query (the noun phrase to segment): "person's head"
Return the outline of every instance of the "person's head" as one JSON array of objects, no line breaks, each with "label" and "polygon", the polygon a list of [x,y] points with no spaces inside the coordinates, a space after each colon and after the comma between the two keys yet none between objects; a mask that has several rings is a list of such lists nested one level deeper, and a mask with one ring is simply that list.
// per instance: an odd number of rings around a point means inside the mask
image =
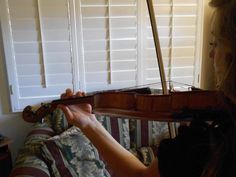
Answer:
[{"label": "person's head", "polygon": [[234,101],[236,100],[236,0],[211,0],[209,4],[216,9],[213,18],[211,30],[213,37],[211,44],[212,48],[210,52],[210,57],[213,58],[216,78],[217,88],[225,93],[225,95],[229,97]]}]

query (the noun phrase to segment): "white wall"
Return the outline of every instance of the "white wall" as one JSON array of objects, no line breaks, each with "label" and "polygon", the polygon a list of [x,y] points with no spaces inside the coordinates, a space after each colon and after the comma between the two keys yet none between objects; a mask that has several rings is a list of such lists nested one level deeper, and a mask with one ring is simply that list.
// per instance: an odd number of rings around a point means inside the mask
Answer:
[{"label": "white wall", "polygon": [[12,153],[13,163],[19,149],[23,144],[26,135],[29,130],[31,124],[24,122],[24,121],[21,117],[21,113],[11,113],[10,108],[10,102],[8,88],[6,70],[5,66],[3,48],[1,27],[0,30],[0,133],[12,139],[12,143],[10,145],[11,151]]}]

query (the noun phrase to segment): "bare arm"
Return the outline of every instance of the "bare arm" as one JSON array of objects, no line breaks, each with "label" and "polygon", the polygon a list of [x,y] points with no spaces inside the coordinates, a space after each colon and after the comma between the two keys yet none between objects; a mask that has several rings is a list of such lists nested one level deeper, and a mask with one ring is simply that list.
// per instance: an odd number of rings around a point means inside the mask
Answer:
[{"label": "bare arm", "polygon": [[66,106],[60,105],[59,107],[63,110],[66,115],[68,122],[80,128],[87,137],[92,142],[109,166],[118,177],[160,177],[158,169],[158,163],[156,158],[148,168],[140,162],[137,158],[124,148],[114,139],[96,119],[94,114],[91,113],[91,106],[88,104],[79,104],[81,105]]}]

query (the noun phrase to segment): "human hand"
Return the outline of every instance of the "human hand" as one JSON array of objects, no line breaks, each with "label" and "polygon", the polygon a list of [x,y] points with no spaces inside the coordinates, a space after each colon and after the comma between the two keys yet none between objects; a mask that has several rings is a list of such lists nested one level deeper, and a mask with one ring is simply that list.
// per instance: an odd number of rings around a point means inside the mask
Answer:
[{"label": "human hand", "polygon": [[[67,119],[68,123],[76,126],[80,128],[81,129],[83,129],[89,126],[92,126],[97,121],[95,116],[96,115],[92,114],[92,106],[89,104],[78,104],[70,105],[66,106],[61,104],[62,105],[58,105],[58,108],[62,109]],[[63,99],[72,98],[82,97],[85,96],[85,93],[80,91],[75,94],[74,95],[71,89],[67,89],[66,92],[61,95],[62,100]]]},{"label": "human hand", "polygon": [[86,96],[85,92],[83,92],[79,91],[74,94],[72,90],[69,88],[67,88],[64,94],[63,92],[61,95],[61,99],[75,98],[82,97]]}]

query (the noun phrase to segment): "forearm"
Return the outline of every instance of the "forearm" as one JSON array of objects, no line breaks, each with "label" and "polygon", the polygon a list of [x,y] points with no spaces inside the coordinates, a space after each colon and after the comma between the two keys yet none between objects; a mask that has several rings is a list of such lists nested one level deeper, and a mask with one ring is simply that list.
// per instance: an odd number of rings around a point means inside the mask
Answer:
[{"label": "forearm", "polygon": [[[101,155],[109,166],[114,172],[117,176],[122,177],[139,177],[143,176],[148,173],[149,167],[144,166],[137,158],[119,144],[103,127],[98,121],[94,121],[94,125],[90,126],[87,127],[82,130],[84,133],[96,147]],[[157,171],[158,168],[156,164],[156,169],[153,169]]]}]

